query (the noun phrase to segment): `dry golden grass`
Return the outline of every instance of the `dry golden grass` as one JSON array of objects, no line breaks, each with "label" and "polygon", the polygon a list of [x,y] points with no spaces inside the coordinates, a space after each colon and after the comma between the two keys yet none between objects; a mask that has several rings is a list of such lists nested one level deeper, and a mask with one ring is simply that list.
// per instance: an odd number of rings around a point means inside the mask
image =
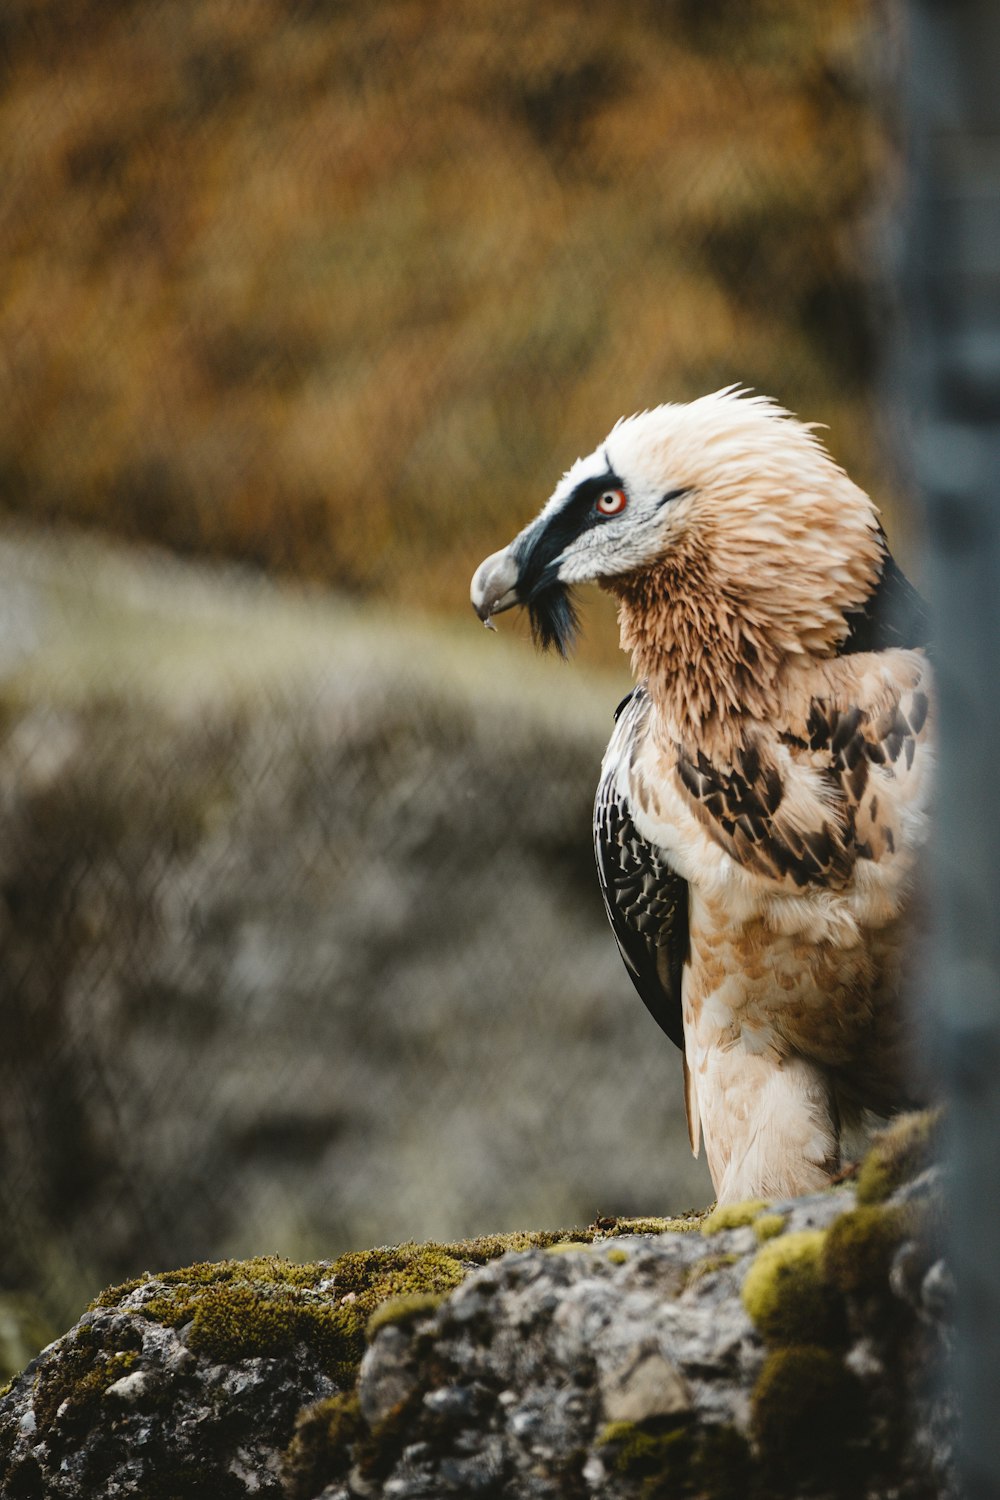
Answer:
[{"label": "dry golden grass", "polygon": [[692,1],[619,0],[614,6],[498,0],[394,0],[355,6],[273,0],[98,5],[91,0],[9,0],[2,38],[8,67],[0,108],[0,373],[0,499],[7,510],[90,523],[191,551],[235,555],[394,600],[464,608],[470,568],[535,511],[561,470],[625,412],[740,380],[831,426],[831,447],[862,481],[884,485],[868,404],[874,356],[861,219],[893,166],[871,93],[876,36],[862,0],[747,0],[708,7]]}]

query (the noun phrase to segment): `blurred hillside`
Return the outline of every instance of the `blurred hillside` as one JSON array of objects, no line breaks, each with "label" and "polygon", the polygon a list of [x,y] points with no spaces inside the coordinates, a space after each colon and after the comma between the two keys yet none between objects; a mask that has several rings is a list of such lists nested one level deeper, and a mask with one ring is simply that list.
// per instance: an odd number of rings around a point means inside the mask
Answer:
[{"label": "blurred hillside", "polygon": [[834,454],[884,496],[885,479],[868,401],[879,341],[866,216],[891,184],[893,153],[877,111],[886,41],[883,7],[857,0],[620,1],[610,6],[501,0],[388,0],[363,6],[311,0],[118,0],[7,0],[1,17],[0,178],[0,502],[7,511],[93,524],[183,550],[244,559],[386,599],[464,609],[470,569],[536,509],[563,468],[625,412],[741,381],[828,425]]},{"label": "blurred hillside", "polygon": [[58,543],[16,533],[0,539],[0,978],[6,1014],[0,1076],[0,1372],[5,1298],[41,1312],[58,1328],[104,1285],[150,1268],[267,1251],[308,1258],[375,1243],[459,1236],[490,1228],[587,1223],[597,1214],[664,1212],[708,1201],[706,1168],[689,1157],[679,1056],[636,998],[609,933],[593,869],[589,807],[619,683],[525,658],[516,643],[455,626],[431,628],[247,576],[65,538]]}]

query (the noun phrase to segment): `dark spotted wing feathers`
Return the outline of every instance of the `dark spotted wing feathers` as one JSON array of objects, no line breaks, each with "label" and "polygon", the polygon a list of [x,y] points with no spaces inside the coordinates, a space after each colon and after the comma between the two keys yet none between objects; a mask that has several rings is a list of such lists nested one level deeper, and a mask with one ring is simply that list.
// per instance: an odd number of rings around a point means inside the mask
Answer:
[{"label": "dark spotted wing feathers", "polygon": [[[842,888],[852,877],[857,863],[894,850],[895,836],[879,795],[897,775],[911,771],[930,705],[926,691],[915,689],[901,694],[875,713],[854,704],[842,707],[826,699],[812,698],[801,728],[780,732],[778,739],[791,757],[782,770],[753,741],[736,752],[731,763],[715,764],[701,751],[678,750],[677,771],[681,784],[711,834],[747,869],[797,887]],[[796,757],[820,779],[824,797],[793,813],[786,777],[796,775]]]},{"label": "dark spotted wing feathers", "polygon": [[595,848],[600,885],[611,925],[628,972],[639,995],[658,1024],[679,1047],[683,1047],[681,996],[681,973],[688,949],[688,883],[670,868],[661,852],[643,840],[634,825],[627,800],[617,790],[613,768],[607,768],[599,786],[595,806]]}]

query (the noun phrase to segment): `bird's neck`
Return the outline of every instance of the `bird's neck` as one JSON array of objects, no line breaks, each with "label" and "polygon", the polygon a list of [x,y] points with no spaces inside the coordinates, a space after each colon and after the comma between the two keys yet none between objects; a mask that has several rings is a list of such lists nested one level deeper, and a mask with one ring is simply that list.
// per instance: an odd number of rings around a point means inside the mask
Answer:
[{"label": "bird's neck", "polygon": [[697,558],[663,560],[652,569],[610,581],[607,586],[618,597],[621,647],[630,653],[637,680],[644,681],[662,722],[682,742],[735,747],[755,724],[773,718],[778,702],[778,676],[787,657],[787,643],[775,638],[766,619],[717,584]]}]

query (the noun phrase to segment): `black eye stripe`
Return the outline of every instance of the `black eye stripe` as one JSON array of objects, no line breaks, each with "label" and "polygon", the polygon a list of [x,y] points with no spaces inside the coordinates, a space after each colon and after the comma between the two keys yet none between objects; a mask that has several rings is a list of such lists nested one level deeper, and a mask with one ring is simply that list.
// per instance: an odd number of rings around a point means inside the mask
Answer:
[{"label": "black eye stripe", "polygon": [[595,503],[606,493],[617,490],[627,491],[623,481],[610,467],[603,475],[583,480],[577,485],[563,509],[563,513],[576,510],[578,506],[583,510]]},{"label": "black eye stripe", "polygon": [[[537,522],[522,538],[518,551],[520,578],[519,588],[523,598],[528,599],[538,590],[550,588],[555,581],[557,563],[565,549],[578,537],[590,530],[603,526],[627,512],[627,507],[612,516],[604,516],[596,508],[597,501],[609,491],[622,490],[629,499],[629,492],[623,480],[610,466],[605,472],[580,481],[557,512],[543,521]],[[690,492],[688,487],[667,491],[657,503],[657,508]]]},{"label": "black eye stripe", "polygon": [[530,529],[523,537],[519,548],[520,588],[523,595],[528,596],[536,588],[550,586],[555,572],[552,566],[571,542],[586,531],[603,524],[605,520],[595,509],[596,501],[609,490],[626,488],[620,478],[611,468],[603,474],[585,479],[577,485],[559,511]]}]

